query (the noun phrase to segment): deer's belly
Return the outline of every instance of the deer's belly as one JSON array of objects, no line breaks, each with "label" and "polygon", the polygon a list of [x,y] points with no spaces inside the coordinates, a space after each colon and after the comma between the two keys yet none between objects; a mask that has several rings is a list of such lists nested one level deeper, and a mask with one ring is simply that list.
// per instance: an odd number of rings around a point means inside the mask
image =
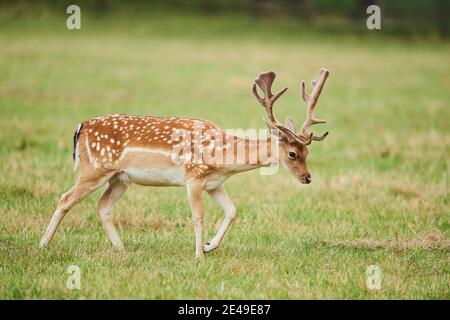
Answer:
[{"label": "deer's belly", "polygon": [[185,174],[183,169],[178,167],[172,167],[170,168],[151,168],[147,169],[135,168],[129,168],[124,170],[128,175],[133,183],[146,186],[185,186]]}]

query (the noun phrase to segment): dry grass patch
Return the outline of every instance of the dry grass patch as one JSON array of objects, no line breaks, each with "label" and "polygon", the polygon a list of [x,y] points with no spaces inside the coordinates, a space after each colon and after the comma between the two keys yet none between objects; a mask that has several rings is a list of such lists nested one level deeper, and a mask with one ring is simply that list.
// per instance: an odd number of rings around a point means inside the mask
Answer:
[{"label": "dry grass patch", "polygon": [[388,249],[398,251],[423,249],[424,250],[442,250],[446,252],[450,252],[450,239],[444,236],[442,233],[437,232],[435,233],[429,234],[407,240],[379,239],[368,239],[329,241],[323,241],[323,244],[330,246],[334,246],[346,248],[378,249]]}]

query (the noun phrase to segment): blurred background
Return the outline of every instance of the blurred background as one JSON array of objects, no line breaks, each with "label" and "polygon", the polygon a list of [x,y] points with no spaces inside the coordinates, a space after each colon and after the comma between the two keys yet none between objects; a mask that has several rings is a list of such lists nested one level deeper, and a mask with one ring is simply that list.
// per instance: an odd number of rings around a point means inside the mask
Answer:
[{"label": "blurred background", "polygon": [[437,36],[446,38],[449,34],[449,22],[450,2],[446,0],[400,0],[396,1],[378,0],[345,0],[341,1],[325,0],[196,0],[144,1],[100,0],[60,1],[56,0],[30,1],[13,1],[1,0],[0,4],[2,8],[2,17],[17,18],[26,14],[28,10],[33,10],[33,15],[37,16],[42,15],[49,11],[62,12],[71,4],[77,4],[82,7],[84,14],[100,16],[120,13],[129,15],[139,13],[145,15],[174,13],[215,17],[226,15],[236,15],[255,19],[277,21],[283,20],[284,23],[299,24],[304,28],[312,29],[335,33],[347,32],[356,33],[365,33],[366,8],[373,4],[377,5],[382,9],[383,27],[384,33],[416,37],[420,35],[427,37]]}]

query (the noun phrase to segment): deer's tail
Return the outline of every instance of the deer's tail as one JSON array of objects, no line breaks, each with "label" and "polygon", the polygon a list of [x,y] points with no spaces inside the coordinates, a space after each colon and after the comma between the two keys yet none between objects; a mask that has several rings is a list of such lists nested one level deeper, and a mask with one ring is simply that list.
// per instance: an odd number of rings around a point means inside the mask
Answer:
[{"label": "deer's tail", "polygon": [[78,150],[78,140],[81,130],[83,126],[83,123],[82,123],[78,125],[77,129],[74,134],[73,139],[74,148],[73,151],[73,155],[74,165],[73,170],[74,172],[77,168],[79,163]]}]

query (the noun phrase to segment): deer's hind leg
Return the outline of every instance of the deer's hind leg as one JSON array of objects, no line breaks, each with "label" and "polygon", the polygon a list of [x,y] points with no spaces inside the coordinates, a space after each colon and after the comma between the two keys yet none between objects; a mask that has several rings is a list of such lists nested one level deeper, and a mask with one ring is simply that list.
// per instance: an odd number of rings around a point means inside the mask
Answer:
[{"label": "deer's hind leg", "polygon": [[114,226],[112,219],[113,207],[120,199],[128,188],[129,182],[128,176],[124,174],[119,174],[110,179],[108,188],[105,191],[99,200],[97,204],[97,213],[101,220],[104,228],[106,232],[108,238],[114,247],[120,250],[125,248],[119,234]]},{"label": "deer's hind leg", "polygon": [[71,208],[106,183],[112,174],[97,170],[93,170],[85,171],[81,170],[80,175],[75,184],[70,190],[62,195],[56,209],[48,226],[40,243],[40,247],[46,247],[51,242],[58,227],[61,221]]}]

